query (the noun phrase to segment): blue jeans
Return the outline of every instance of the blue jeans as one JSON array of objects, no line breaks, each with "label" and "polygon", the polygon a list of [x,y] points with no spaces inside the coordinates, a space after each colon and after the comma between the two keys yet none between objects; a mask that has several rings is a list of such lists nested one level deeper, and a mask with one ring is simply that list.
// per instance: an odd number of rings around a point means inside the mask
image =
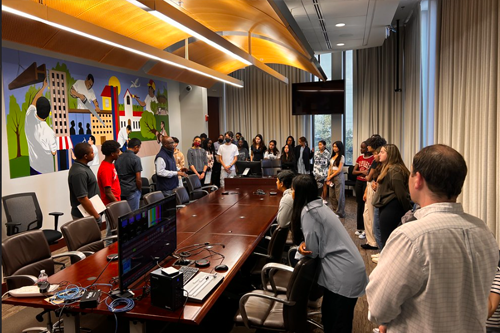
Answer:
[{"label": "blue jeans", "polygon": [[121,198],[127,200],[132,211],[136,210],[139,208],[140,204],[140,199],[143,191],[137,190],[127,196]]},{"label": "blue jeans", "polygon": [[379,218],[380,213],[379,212],[379,208],[375,207],[374,208],[373,227],[373,232],[375,239],[380,251],[382,250],[383,246],[381,238],[380,221],[380,216]]}]

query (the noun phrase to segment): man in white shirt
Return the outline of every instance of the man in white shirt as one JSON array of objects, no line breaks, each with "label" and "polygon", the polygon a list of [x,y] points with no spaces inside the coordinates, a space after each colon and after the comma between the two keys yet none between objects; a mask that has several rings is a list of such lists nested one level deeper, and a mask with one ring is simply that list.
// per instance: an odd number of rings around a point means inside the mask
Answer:
[{"label": "man in white shirt", "polygon": [[123,152],[127,150],[129,138],[129,135],[131,131],[131,127],[132,126],[128,125],[127,126],[120,129],[118,136],[117,141],[120,145],[120,150]]},{"label": "man in white shirt", "polygon": [[158,103],[157,97],[155,96],[155,92],[156,88],[155,83],[153,80],[149,80],[148,85],[148,94],[145,99],[144,101],[141,101],[138,96],[135,96],[135,98],[139,104],[143,107],[145,107],[147,111],[154,114],[154,111],[152,110],[151,103],[152,102]]},{"label": "man in white shirt", "polygon": [[378,265],[372,273],[366,291],[371,320],[379,324],[380,333],[391,332],[418,333],[422,332],[457,333],[484,332],[488,311],[487,307],[490,288],[495,275],[498,261],[498,246],[491,232],[483,221],[464,212],[461,204],[456,202],[462,188],[467,172],[467,166],[462,156],[452,148],[444,145],[434,145],[424,148],[414,156],[409,181],[409,188],[412,200],[421,206],[414,214],[416,220],[406,223],[394,230],[380,255]]},{"label": "man in white shirt", "polygon": [[222,166],[221,170],[220,183],[221,187],[224,187],[224,179],[230,177],[228,178],[233,178],[236,174],[235,168],[234,164],[236,163],[238,156],[238,150],[237,146],[232,143],[233,136],[233,132],[229,131],[225,133],[225,143],[219,146],[217,153],[218,159]]},{"label": "man in white shirt", "polygon": [[94,84],[94,78],[92,74],[88,74],[87,78],[84,80],[77,80],[71,88],[70,92],[71,96],[77,99],[77,109],[87,109],[89,108],[84,104],[88,101],[93,102],[96,112],[100,112],[100,108],[93,89],[92,88]]},{"label": "man in white shirt", "polygon": [[165,196],[172,194],[174,189],[179,186],[178,176],[187,177],[186,168],[181,169],[177,169],[176,163],[173,155],[175,148],[175,143],[172,137],[162,137],[162,146],[155,158],[155,166],[157,178],[157,182],[156,186],[157,190],[162,191]]},{"label": "man in white shirt", "polygon": [[45,79],[42,87],[35,96],[32,103],[28,108],[26,112],[25,123],[25,133],[28,145],[30,170],[31,175],[54,172],[54,157],[57,151],[57,144],[54,131],[50,128],[46,122],[46,118],[49,116],[51,108],[49,101],[42,95],[48,84]]}]

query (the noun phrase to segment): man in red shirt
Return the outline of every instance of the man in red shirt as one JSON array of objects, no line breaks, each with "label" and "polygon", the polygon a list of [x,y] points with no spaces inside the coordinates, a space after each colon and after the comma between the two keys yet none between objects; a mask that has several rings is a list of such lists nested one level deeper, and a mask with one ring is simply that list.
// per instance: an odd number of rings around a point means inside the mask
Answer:
[{"label": "man in red shirt", "polygon": [[[102,201],[106,205],[112,202],[120,201],[121,195],[121,190],[117,172],[113,163],[118,157],[120,153],[120,146],[118,142],[114,140],[107,140],[102,145],[101,150],[105,157],[98,170],[97,176],[98,184],[100,191]],[[107,229],[106,236],[107,237],[112,235],[110,225],[107,221],[106,225]]]}]

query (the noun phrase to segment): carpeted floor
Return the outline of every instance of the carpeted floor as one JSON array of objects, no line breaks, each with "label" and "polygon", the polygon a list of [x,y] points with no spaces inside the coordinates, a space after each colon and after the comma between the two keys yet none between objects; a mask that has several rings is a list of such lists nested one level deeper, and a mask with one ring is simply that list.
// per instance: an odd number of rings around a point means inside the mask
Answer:
[{"label": "carpeted floor", "polygon": [[[234,327],[232,320],[238,306],[238,302],[237,298],[229,292],[224,296],[220,300],[209,313],[202,323],[199,327],[189,326],[183,326],[164,323],[149,323],[147,327],[148,332],[160,333],[163,332],[181,332],[185,333],[196,332],[212,332],[245,333],[256,332],[243,327]],[[35,316],[42,310],[19,307],[13,307],[8,305],[2,304],[2,331],[11,333],[20,332],[27,327],[40,326],[46,325],[46,323],[40,323],[36,321]],[[375,253],[375,251],[368,251],[360,248],[360,245],[366,242],[354,235],[356,224],[356,202],[354,197],[351,196],[346,199],[346,218],[341,220],[360,251],[361,255],[365,262],[367,274],[369,275],[376,265],[372,263],[370,255]],[[108,317],[96,315],[88,314],[81,317],[81,327],[89,328],[96,333],[107,333],[115,331],[115,320],[113,316]],[[358,300],[355,310],[353,325],[353,333],[371,333],[375,325],[371,323],[367,320],[368,307],[365,295]],[[118,332],[128,332],[126,325],[120,325]],[[320,320],[322,316],[319,315],[314,318]],[[311,331],[315,333],[321,331],[317,329]],[[67,249],[64,248],[56,252],[62,252]],[[44,319],[48,317],[45,314]]]}]

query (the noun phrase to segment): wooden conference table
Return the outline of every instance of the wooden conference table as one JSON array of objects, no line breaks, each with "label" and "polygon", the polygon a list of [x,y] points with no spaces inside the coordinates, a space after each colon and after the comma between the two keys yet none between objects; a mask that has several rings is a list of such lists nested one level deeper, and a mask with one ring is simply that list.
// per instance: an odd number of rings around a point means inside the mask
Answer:
[{"label": "wooden conference table", "polygon": [[[217,272],[225,277],[222,282],[202,303],[187,302],[186,306],[174,312],[152,305],[150,295],[136,302],[133,309],[119,315],[130,319],[130,332],[145,332],[143,321],[150,320],[179,322],[189,324],[199,324],[253,251],[275,218],[282,194],[270,195],[269,191],[276,191],[276,186],[248,184],[226,184],[227,195],[223,195],[220,189],[177,211],[177,226],[178,248],[190,245],[208,242],[213,243],[222,243],[226,247],[214,246],[213,250],[226,256],[222,262],[230,268],[227,272]],[[117,242],[91,256],[52,275],[48,281],[54,284],[64,281],[85,287],[94,283],[107,283],[118,275],[118,261],[111,262],[96,282],[95,279],[108,263],[106,256],[117,252]],[[67,307],[67,312],[72,314],[65,317],[65,332],[79,332],[79,312],[111,315],[103,301],[96,309],[80,309],[78,304]],[[10,297],[2,301],[7,304],[50,309],[59,308],[48,303],[41,298],[16,298]],[[212,273],[214,268],[223,259],[216,255],[211,260],[210,267],[199,270]],[[207,256],[207,251],[203,252],[188,259],[199,259]],[[176,260],[170,257],[161,266],[171,266]],[[265,195],[254,194],[257,189],[265,190]],[[101,290],[108,292],[110,286],[98,286]],[[135,293],[140,296],[142,292],[142,288]]]}]

